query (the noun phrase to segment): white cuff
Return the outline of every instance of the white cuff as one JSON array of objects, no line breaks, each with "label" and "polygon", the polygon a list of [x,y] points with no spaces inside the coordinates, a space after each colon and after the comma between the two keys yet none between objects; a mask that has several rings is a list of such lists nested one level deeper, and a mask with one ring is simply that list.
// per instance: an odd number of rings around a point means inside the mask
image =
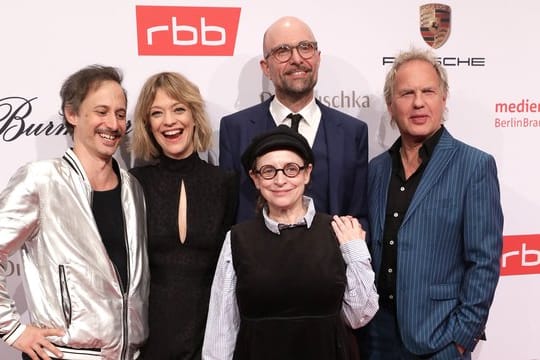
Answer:
[{"label": "white cuff", "polygon": [[12,346],[16,340],[20,337],[25,330],[27,326],[21,323],[20,323],[15,327],[16,328],[2,337],[2,338],[5,342],[7,345]]}]

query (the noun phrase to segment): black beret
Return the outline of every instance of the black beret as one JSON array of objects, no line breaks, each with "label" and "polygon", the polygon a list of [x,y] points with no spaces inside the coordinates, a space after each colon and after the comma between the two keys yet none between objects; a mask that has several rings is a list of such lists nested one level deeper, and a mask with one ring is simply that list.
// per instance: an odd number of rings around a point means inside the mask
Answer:
[{"label": "black beret", "polygon": [[280,125],[274,129],[258,135],[253,138],[251,142],[242,155],[241,160],[243,166],[247,173],[253,168],[256,158],[274,150],[291,150],[300,156],[308,164],[314,164],[314,158],[312,150],[304,136],[293,130],[289,127],[285,125]]}]

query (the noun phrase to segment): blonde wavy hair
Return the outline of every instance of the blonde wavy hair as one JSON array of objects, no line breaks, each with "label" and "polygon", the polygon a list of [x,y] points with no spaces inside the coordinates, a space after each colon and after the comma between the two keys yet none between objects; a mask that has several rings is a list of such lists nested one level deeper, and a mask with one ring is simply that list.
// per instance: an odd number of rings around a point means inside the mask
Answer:
[{"label": "blonde wavy hair", "polygon": [[134,116],[134,127],[133,134],[130,146],[135,157],[146,161],[156,159],[161,153],[161,148],[153,136],[150,125],[150,111],[158,90],[163,90],[169,97],[185,104],[190,108],[193,117],[195,128],[193,138],[194,150],[199,152],[208,150],[212,142],[212,131],[207,114],[206,114],[204,101],[197,86],[181,74],[173,72],[161,72],[150,77],[144,84],[141,90],[136,104]]}]

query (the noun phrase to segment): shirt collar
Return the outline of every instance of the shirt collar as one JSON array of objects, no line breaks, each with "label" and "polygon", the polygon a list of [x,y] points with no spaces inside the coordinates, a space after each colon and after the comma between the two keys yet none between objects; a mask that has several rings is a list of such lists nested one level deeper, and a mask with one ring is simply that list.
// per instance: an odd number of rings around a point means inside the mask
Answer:
[{"label": "shirt collar", "polygon": [[[295,224],[284,224],[287,225],[294,225],[290,227],[293,227],[295,225],[304,226],[304,225],[308,228],[310,228],[312,224],[315,213],[316,213],[313,201],[309,196],[303,196],[303,204],[305,208],[307,205],[307,210],[303,217],[297,220]],[[272,232],[279,235],[281,231],[279,230],[280,224],[276,221],[272,219],[268,216],[268,211],[265,206],[262,211],[263,216],[266,227]]]},{"label": "shirt collar", "polygon": [[[426,165],[432,156],[436,146],[438,143],[443,131],[444,127],[445,126],[441,126],[434,134],[424,141],[422,145],[419,150],[419,155],[425,165]],[[394,160],[395,161],[401,161],[400,158],[399,151],[401,147],[401,137],[399,137],[394,143],[388,151]]]},{"label": "shirt collar", "polygon": [[[284,105],[274,96],[273,100],[271,101],[269,110],[276,123],[276,127],[284,123],[288,125],[288,121],[287,116],[293,112]],[[310,127],[314,125],[314,120],[316,117],[317,111],[320,111],[316,103],[315,98],[312,98],[310,102],[302,109],[297,113],[301,115],[306,122]]]}]

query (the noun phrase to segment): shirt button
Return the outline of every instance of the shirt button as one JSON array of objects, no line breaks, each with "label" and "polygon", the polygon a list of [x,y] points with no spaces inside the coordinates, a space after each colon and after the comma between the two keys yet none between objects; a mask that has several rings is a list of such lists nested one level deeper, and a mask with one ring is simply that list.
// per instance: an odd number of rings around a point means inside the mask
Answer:
[{"label": "shirt button", "polygon": [[400,189],[400,191],[403,191],[401,192],[405,191],[405,187],[401,186]]},{"label": "shirt button", "polygon": [[398,212],[394,212],[393,215],[396,219],[399,215]]},{"label": "shirt button", "polygon": [[393,271],[392,267],[391,269],[390,267],[388,270],[388,273],[392,273]]},{"label": "shirt button", "polygon": [[390,240],[389,243],[390,245],[394,245],[394,240]]}]

